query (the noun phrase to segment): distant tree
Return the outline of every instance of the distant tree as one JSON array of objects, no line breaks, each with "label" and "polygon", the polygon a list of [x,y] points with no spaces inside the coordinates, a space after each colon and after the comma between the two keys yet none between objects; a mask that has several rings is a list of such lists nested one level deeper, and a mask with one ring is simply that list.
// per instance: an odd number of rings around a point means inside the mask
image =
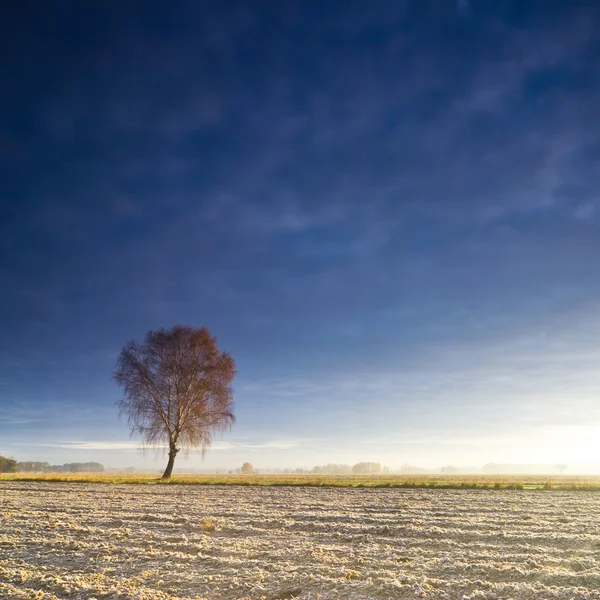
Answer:
[{"label": "distant tree", "polygon": [[321,466],[317,465],[312,468],[311,473],[318,474],[348,474],[352,472],[352,467],[344,464],[339,464],[330,463]]},{"label": "distant tree", "polygon": [[447,465],[441,468],[441,473],[444,474],[456,474],[458,471],[458,469],[452,465]]},{"label": "distant tree", "polygon": [[114,378],[124,390],[124,398],[119,403],[121,414],[127,415],[132,434],[140,434],[144,445],[149,447],[168,448],[168,464],[161,478],[168,479],[172,474],[175,458],[182,448],[185,452],[198,447],[204,453],[210,447],[215,432],[228,430],[235,421],[233,410],[233,393],[231,385],[235,376],[235,362],[228,353],[218,350],[216,338],[205,328],[195,328],[184,326],[176,326],[169,330],[163,329],[148,332],[143,343],[131,341],[123,348],[118,359]]},{"label": "distant tree", "polygon": [[0,473],[12,473],[17,472],[17,461],[13,459],[5,457],[0,455]]},{"label": "distant tree", "polygon": [[427,470],[407,463],[404,463],[401,467],[400,469],[400,473],[405,474],[423,474],[427,472]]},{"label": "distant tree", "polygon": [[352,473],[357,474],[376,474],[381,473],[381,467],[380,463],[370,462],[362,462],[355,464],[352,468]]},{"label": "distant tree", "polygon": [[563,463],[559,463],[555,465],[558,470],[559,468],[559,470],[561,474],[567,469],[567,465]]},{"label": "distant tree", "polygon": [[96,472],[104,472],[104,467],[102,464],[95,462],[89,462],[85,463],[68,463],[63,465],[63,470],[74,473],[87,472],[87,473]]},{"label": "distant tree", "polygon": [[22,462],[17,462],[17,470],[20,472],[50,472],[50,465],[48,462],[30,461],[26,461]]},{"label": "distant tree", "polygon": [[103,472],[105,467],[101,464],[96,462],[78,463],[68,463],[61,465],[51,465],[47,462],[40,462],[26,461],[17,463],[17,470],[20,472],[71,472],[75,473],[82,472]]},{"label": "distant tree", "polygon": [[244,462],[241,468],[241,473],[244,474],[251,474],[254,472],[254,468],[252,464],[248,462]]}]

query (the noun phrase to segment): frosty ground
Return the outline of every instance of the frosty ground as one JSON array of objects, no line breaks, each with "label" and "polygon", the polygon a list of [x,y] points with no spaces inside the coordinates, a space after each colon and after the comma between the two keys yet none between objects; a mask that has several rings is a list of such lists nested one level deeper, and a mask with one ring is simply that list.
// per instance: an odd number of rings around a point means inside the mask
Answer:
[{"label": "frosty ground", "polygon": [[600,599],[600,493],[558,491],[304,488],[298,487],[165,486],[19,482],[0,482],[0,598],[13,599],[204,599],[379,599],[426,598],[465,599]]}]

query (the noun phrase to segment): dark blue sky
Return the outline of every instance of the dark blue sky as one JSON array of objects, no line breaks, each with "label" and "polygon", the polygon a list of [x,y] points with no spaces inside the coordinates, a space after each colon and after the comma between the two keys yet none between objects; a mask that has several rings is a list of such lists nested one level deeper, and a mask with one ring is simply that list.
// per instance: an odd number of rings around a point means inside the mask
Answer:
[{"label": "dark blue sky", "polygon": [[238,361],[236,395],[238,423],[207,458],[204,465],[235,465],[249,457],[255,464],[305,466],[330,461],[380,460],[394,466],[404,462],[481,464],[490,460],[583,462],[595,452],[599,457],[600,329],[600,3],[563,0],[403,0],[368,2],[15,2],[3,5],[0,29],[0,340],[0,450],[21,459],[94,460],[121,466],[142,461],[129,445],[126,423],[117,420],[115,404],[120,392],[110,378],[120,346],[150,329],[180,323],[208,326]]}]

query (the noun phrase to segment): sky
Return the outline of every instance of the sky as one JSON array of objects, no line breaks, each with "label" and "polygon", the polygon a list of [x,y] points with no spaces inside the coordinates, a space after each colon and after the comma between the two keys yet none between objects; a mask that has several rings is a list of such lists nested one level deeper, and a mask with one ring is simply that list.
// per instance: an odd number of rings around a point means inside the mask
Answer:
[{"label": "sky", "polygon": [[208,327],[237,362],[235,426],[203,457],[178,458],[177,468],[237,467],[248,460],[258,467],[297,467],[371,460],[396,468],[405,463],[434,468],[447,464],[524,463],[600,464],[600,36],[600,3],[571,0],[438,0],[202,2],[28,2],[3,5],[0,26],[0,291],[0,453],[22,460],[99,461],[108,466],[162,467],[165,457],[142,454],[115,406],[122,392],[111,378],[120,349],[129,339],[141,340],[148,330],[180,324]]}]

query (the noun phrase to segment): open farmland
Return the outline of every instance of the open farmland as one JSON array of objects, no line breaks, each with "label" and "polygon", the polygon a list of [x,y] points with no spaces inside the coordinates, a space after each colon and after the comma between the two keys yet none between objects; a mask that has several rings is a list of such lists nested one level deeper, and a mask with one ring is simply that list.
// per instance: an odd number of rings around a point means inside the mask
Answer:
[{"label": "open farmland", "polygon": [[308,474],[253,474],[249,475],[231,474],[178,474],[165,481],[158,478],[157,474],[103,473],[36,473],[19,472],[0,474],[0,481],[38,481],[123,484],[198,485],[293,486],[416,488],[481,489],[547,489],[600,491],[600,476],[501,475],[408,475],[404,474],[340,475]]},{"label": "open farmland", "polygon": [[10,599],[165,599],[186,598],[349,599],[390,598],[503,599],[600,598],[600,494],[586,491],[413,489],[306,487],[273,487],[93,484],[1,481],[0,486],[0,597]]}]

